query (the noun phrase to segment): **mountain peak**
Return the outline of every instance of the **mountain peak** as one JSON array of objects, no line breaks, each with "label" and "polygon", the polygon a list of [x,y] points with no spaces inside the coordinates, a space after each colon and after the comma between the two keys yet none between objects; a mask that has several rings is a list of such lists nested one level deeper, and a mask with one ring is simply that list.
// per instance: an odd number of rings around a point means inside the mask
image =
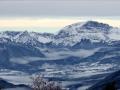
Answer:
[{"label": "mountain peak", "polygon": [[103,23],[102,23],[95,21],[88,21],[82,25],[81,29],[85,29],[92,30],[92,29],[103,30],[107,31],[111,29],[113,27],[107,24]]},{"label": "mountain peak", "polygon": [[61,30],[60,31],[58,34],[58,35],[62,35],[63,37],[64,34],[69,35],[73,34],[71,35],[83,32],[95,32],[93,31],[98,32],[103,31],[104,32],[108,31],[113,28],[113,27],[107,24],[101,23],[102,22],[92,21],[88,21],[86,22],[80,22],[69,25],[65,27]]},{"label": "mountain peak", "polygon": [[28,31],[24,31],[19,34],[23,35],[29,35],[29,32]]},{"label": "mountain peak", "polygon": [[113,27],[107,24],[95,21],[87,21],[85,22],[80,22],[69,25],[65,27],[61,30],[60,31],[59,33],[64,32],[68,33],[71,32],[69,33],[74,32],[78,32],[76,33],[83,31],[83,32],[87,30],[88,32],[88,30],[91,31],[91,30],[94,31],[108,31],[113,28]]},{"label": "mountain peak", "polygon": [[103,41],[106,42],[120,40],[119,37],[120,37],[119,33],[120,35],[120,30],[119,28],[115,28],[107,24],[102,23],[95,21],[88,21],[86,22],[80,22],[69,25],[65,27],[61,30],[60,30],[58,34],[54,35],[55,34],[45,33],[31,32],[25,31],[21,31],[17,32],[13,31],[8,31],[0,33],[0,37],[1,41],[10,41],[18,43],[28,44],[35,45],[39,45],[41,43],[45,44],[51,42],[56,45],[72,46],[76,44],[77,43],[81,42],[81,40],[88,39],[92,42],[99,42]]},{"label": "mountain peak", "polygon": [[[95,21],[88,21],[86,22],[80,22],[69,25],[65,27],[61,30],[60,31],[56,37],[57,39],[56,41],[59,45],[59,43],[63,43],[64,45],[68,45],[72,46],[79,42],[81,42],[82,39],[88,39],[92,42],[100,42],[102,41],[107,42],[111,41],[118,40],[117,38],[119,38],[118,33],[119,31],[120,33],[119,29],[115,30],[117,28],[115,28],[111,26],[110,25]],[[117,30],[117,34],[116,32]]]}]

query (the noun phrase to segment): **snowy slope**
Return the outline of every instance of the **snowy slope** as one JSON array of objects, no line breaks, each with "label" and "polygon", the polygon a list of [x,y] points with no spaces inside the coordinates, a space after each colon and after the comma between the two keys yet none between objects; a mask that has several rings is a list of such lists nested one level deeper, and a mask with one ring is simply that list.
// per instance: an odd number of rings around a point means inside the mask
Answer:
[{"label": "snowy slope", "polygon": [[69,46],[73,46],[78,43],[81,42],[82,39],[88,39],[92,42],[94,43],[95,42],[102,42],[100,41],[106,42],[119,41],[120,39],[120,29],[118,28],[113,27],[107,24],[100,23],[95,21],[88,21],[86,22],[82,22],[69,25],[60,30],[58,34],[54,35],[55,34],[45,33],[29,32],[26,31],[22,32],[23,31],[19,32],[11,31],[1,32],[0,35],[0,42],[10,42],[26,44],[31,45],[37,45],[39,47],[40,44],[46,44],[52,42],[53,45],[58,45]]},{"label": "snowy slope", "polygon": [[65,27],[61,30],[60,31],[56,37],[57,39],[54,41],[53,42],[57,44],[61,44],[60,43],[64,45],[68,45],[72,46],[79,42],[83,39],[88,39],[92,42],[102,42],[100,41],[108,42],[120,40],[120,29],[116,28],[113,27],[106,24],[101,23],[93,21],[90,21],[82,23],[77,23],[70,25],[69,25]]},{"label": "snowy slope", "polygon": [[22,31],[24,32],[20,31],[22,32],[8,31],[4,31],[6,32],[1,32],[0,35],[0,39],[1,43],[4,42],[4,43],[9,42],[18,43],[27,44],[36,45],[40,43],[44,43],[42,44],[46,43],[51,42],[53,38],[54,35],[50,34],[43,33],[43,34],[38,33],[34,32]]},{"label": "snowy slope", "polygon": [[[115,28],[106,24],[101,23],[93,21],[89,21],[87,22],[77,23],[70,25],[67,26],[60,30],[60,32],[56,35],[48,33],[42,33],[22,31],[18,32],[9,31],[3,32],[0,33],[0,67],[1,65],[0,70],[1,69],[5,68],[23,72],[33,74],[41,73],[42,74],[46,76],[44,77],[52,78],[64,82],[65,86],[68,86],[76,83],[86,85],[88,86],[94,83],[98,80],[104,77],[101,75],[105,76],[106,74],[111,72],[120,68],[120,60],[119,62],[120,54],[120,30],[119,28]],[[0,75],[1,77],[8,80],[16,83],[19,82],[27,82],[27,80],[25,80],[30,78],[26,75],[22,75],[18,72],[2,72],[1,70]],[[64,46],[70,46],[70,48],[66,47],[58,48],[56,47],[61,45]],[[94,48],[88,48],[89,46],[93,47]],[[94,47],[94,46],[98,45],[98,47]],[[75,50],[74,47],[78,47]],[[82,90],[86,90],[84,89],[79,89]],[[110,45],[105,45],[108,44]],[[1,61],[3,60],[4,62]],[[19,74],[14,74],[17,73]]]}]

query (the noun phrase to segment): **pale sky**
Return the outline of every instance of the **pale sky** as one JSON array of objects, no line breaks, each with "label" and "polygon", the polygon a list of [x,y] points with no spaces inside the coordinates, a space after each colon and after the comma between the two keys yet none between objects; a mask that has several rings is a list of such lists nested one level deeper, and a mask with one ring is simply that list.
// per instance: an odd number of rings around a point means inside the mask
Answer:
[{"label": "pale sky", "polygon": [[44,32],[48,32],[53,33],[57,32],[64,27],[71,24],[79,22],[84,22],[90,20],[92,20],[100,22],[106,23],[112,26],[116,27],[120,27],[120,18],[118,17],[61,17],[57,18],[59,17],[55,18],[51,17],[47,18],[44,17],[38,18],[39,17],[35,18],[37,17],[32,18],[34,17],[30,18],[24,17],[25,18],[18,17],[20,18],[16,17],[18,18],[11,17],[13,18],[0,18],[0,30],[3,31],[24,31],[26,30],[31,31]]},{"label": "pale sky", "polygon": [[23,30],[42,32],[50,32],[52,33],[57,32],[62,28],[65,26],[73,23],[86,21],[91,20],[97,21],[110,24],[111,25],[116,27],[120,27],[120,0],[0,0],[0,31],[6,31],[4,30],[11,31],[25,31]]},{"label": "pale sky", "polygon": [[14,16],[32,16],[47,16],[45,17],[52,16],[120,16],[120,0],[0,0],[0,16],[9,16],[7,17]]}]

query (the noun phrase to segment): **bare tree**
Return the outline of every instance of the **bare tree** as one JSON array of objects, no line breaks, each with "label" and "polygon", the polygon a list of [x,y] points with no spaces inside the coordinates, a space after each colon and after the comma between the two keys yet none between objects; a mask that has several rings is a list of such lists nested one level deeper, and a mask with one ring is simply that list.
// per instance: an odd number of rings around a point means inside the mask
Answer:
[{"label": "bare tree", "polygon": [[63,90],[61,86],[62,85],[60,85],[57,83],[52,81],[48,81],[48,80],[43,78],[41,75],[37,75],[37,76],[32,77],[32,85],[31,85],[33,89],[34,90]]}]

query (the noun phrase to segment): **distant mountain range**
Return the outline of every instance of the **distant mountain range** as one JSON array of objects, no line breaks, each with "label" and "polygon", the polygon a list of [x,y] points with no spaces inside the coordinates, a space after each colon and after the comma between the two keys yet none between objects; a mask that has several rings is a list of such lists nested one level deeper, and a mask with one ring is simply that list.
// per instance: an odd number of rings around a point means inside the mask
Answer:
[{"label": "distant mountain range", "polygon": [[100,23],[95,21],[86,21],[88,22],[77,23],[70,25],[67,26],[60,30],[56,35],[48,33],[43,33],[31,32],[23,31],[25,32],[6,31],[0,33],[0,42],[3,43],[3,42],[5,43],[10,42],[19,44],[19,43],[27,45],[31,45],[35,46],[35,45],[39,47],[40,46],[42,45],[40,44],[46,44],[50,43],[54,45],[70,46],[74,46],[76,44],[81,42],[81,40],[85,39],[89,39],[90,41],[94,43],[95,42],[106,42],[111,43],[113,41],[119,41],[120,39],[120,29],[118,28],[113,27],[107,24]]},{"label": "distant mountain range", "polygon": [[[86,22],[77,23],[70,25],[69,25],[60,30],[56,35],[48,33],[41,33],[24,31],[24,32],[9,31],[5,31],[0,33],[0,52],[1,62],[2,66],[3,66],[10,63],[10,61],[13,61],[15,63],[17,62],[10,58],[12,58],[16,59],[21,58],[23,59],[25,57],[39,57],[43,59],[49,58],[51,60],[53,59],[46,55],[46,51],[47,53],[51,52],[51,49],[55,51],[59,50],[60,48],[60,51],[65,51],[63,50],[68,49],[68,52],[75,49],[75,50],[80,49],[84,49],[88,50],[89,49],[93,49],[103,47],[114,47],[119,48],[120,42],[120,29],[115,27],[113,27],[107,24],[101,23],[94,21],[88,21]],[[70,57],[71,57],[75,56],[71,54],[69,55],[64,55],[64,57],[60,58],[56,56],[56,58],[60,59],[66,59]],[[28,62],[23,60],[22,62],[20,61],[19,61],[20,63],[19,64],[27,63]],[[37,60],[31,60],[32,62]],[[43,62],[47,62],[45,61],[40,61]],[[71,53],[73,53],[72,51]],[[62,61],[64,60],[60,60]]]},{"label": "distant mountain range", "polygon": [[[96,82],[95,81],[95,80],[90,77],[95,78],[96,76],[96,81],[100,79],[101,79],[102,75],[106,77],[106,73],[109,73],[120,69],[120,29],[115,27],[113,27],[107,24],[101,23],[94,21],[89,21],[85,22],[77,23],[70,25],[69,25],[60,30],[57,34],[46,33],[30,32],[26,31],[22,32],[22,31],[18,32],[14,31],[5,31],[0,33],[0,69],[5,69],[22,71],[27,73],[32,74],[40,73],[45,75],[46,77],[51,78],[55,80],[68,81],[72,84],[74,83],[70,82],[71,81],[77,81],[82,82],[82,84],[77,82],[78,84],[76,85],[90,85]],[[66,87],[68,86],[72,86],[70,85],[66,85]],[[89,81],[84,81],[87,80]]]}]

